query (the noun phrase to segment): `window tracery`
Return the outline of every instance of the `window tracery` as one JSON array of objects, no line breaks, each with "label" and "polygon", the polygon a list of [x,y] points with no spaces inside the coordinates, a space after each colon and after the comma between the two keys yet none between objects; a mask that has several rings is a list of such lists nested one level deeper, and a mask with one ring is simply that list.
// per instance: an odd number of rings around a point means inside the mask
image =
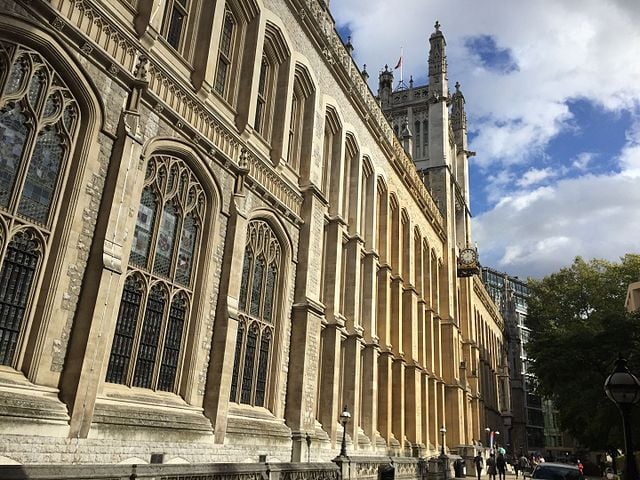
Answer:
[{"label": "window tracery", "polygon": [[77,133],[79,121],[79,108],[69,89],[50,64],[34,50],[11,42],[0,41],[0,351],[0,364],[17,368],[22,342],[29,336],[28,327],[31,310],[42,262],[49,248],[53,219]]},{"label": "window tracery", "polygon": [[186,329],[191,311],[194,287],[194,276],[202,234],[202,228],[206,207],[204,190],[192,171],[181,159],[168,155],[154,155],[149,160],[140,201],[129,262],[129,270],[121,300],[106,378],[107,382],[124,384],[147,389],[175,392],[179,379],[179,368]]},{"label": "window tracery", "polygon": [[239,303],[240,311],[230,397],[230,401],[258,406],[265,406],[269,382],[269,371],[271,359],[273,355],[273,341],[276,325],[275,301],[279,294],[278,287],[281,269],[282,250],[279,242],[272,230],[266,222],[260,220],[249,223],[242,273]]}]

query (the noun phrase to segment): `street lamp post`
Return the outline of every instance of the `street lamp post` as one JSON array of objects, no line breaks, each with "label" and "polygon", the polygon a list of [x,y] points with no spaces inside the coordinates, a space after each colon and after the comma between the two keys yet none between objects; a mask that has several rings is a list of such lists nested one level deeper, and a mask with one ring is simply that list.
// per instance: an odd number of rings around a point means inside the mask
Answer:
[{"label": "street lamp post", "polygon": [[346,427],[351,417],[351,415],[348,410],[346,404],[343,410],[340,415],[340,422],[343,428],[343,433],[341,446],[340,457],[347,457],[346,442]]},{"label": "street lamp post", "polygon": [[487,427],[486,426],[485,430],[487,433],[487,448],[491,448],[491,428]]},{"label": "street lamp post", "polygon": [[444,456],[445,456],[445,438],[446,430],[445,426],[443,426],[440,428],[441,438],[441,455]]},{"label": "street lamp post", "polygon": [[495,444],[494,449],[497,453],[498,445],[498,437],[500,434],[499,430],[494,432],[495,438]]},{"label": "street lamp post", "polygon": [[630,413],[631,409],[640,399],[640,383],[636,377],[630,372],[627,366],[627,361],[620,355],[616,362],[615,370],[606,378],[604,385],[605,392],[609,399],[613,401],[619,409],[621,413],[623,426],[625,449],[625,466],[623,480],[637,480],[638,476],[638,472],[634,457],[630,420]]}]

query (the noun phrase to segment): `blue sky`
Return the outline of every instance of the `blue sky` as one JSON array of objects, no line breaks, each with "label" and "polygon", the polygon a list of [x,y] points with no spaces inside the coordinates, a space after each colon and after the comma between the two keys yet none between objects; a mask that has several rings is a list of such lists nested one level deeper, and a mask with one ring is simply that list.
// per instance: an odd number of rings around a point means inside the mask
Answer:
[{"label": "blue sky", "polygon": [[541,277],[571,263],[576,256],[617,260],[626,253],[640,253],[640,28],[640,3],[629,0],[537,0],[529,2],[500,2],[496,0],[406,0],[401,3],[376,0],[333,0],[331,10],[343,39],[351,34],[356,63],[367,64],[372,91],[377,92],[377,72],[386,64],[395,65],[402,46],[404,53],[404,78],[412,75],[417,85],[426,83],[428,43],[436,19],[440,22],[446,38],[450,89],[459,80],[466,99],[471,150],[478,152],[470,164],[473,237],[478,244],[482,264],[522,277]]}]

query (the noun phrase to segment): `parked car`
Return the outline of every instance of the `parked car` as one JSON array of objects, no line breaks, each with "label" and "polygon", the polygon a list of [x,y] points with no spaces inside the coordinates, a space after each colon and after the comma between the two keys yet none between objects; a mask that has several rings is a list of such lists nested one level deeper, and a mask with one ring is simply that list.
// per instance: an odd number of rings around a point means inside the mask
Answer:
[{"label": "parked car", "polygon": [[530,474],[525,475],[533,479],[548,480],[583,480],[584,478],[576,465],[574,465],[559,463],[546,462],[537,465]]}]

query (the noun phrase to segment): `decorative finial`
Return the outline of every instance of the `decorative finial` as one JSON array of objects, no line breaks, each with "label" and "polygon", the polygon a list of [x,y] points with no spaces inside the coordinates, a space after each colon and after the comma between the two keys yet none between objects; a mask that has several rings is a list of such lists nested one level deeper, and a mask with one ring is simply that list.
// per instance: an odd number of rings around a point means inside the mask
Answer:
[{"label": "decorative finial", "polygon": [[385,64],[385,72],[388,72],[388,64]]},{"label": "decorative finial", "polygon": [[250,170],[249,165],[248,153],[245,147],[241,148],[240,156],[238,162],[238,169],[237,176],[235,181],[234,190],[234,194],[241,195],[244,193],[245,181],[246,177]]},{"label": "decorative finial", "polygon": [[363,71],[362,69],[361,75],[365,81],[367,81],[369,77],[369,75],[367,71],[367,66],[365,63],[363,66]]},{"label": "decorative finial", "polygon": [[456,93],[460,93],[460,84],[457,80],[455,84]]},{"label": "decorative finial", "polygon": [[435,30],[439,32],[440,30],[441,25],[437,19],[434,26],[435,28]]},{"label": "decorative finial", "polygon": [[351,36],[349,35],[346,42],[345,47],[350,55],[352,53],[354,49],[353,45],[351,41]]},{"label": "decorative finial", "polygon": [[413,88],[413,80],[412,75],[410,75],[410,79],[409,82],[410,88]]}]

